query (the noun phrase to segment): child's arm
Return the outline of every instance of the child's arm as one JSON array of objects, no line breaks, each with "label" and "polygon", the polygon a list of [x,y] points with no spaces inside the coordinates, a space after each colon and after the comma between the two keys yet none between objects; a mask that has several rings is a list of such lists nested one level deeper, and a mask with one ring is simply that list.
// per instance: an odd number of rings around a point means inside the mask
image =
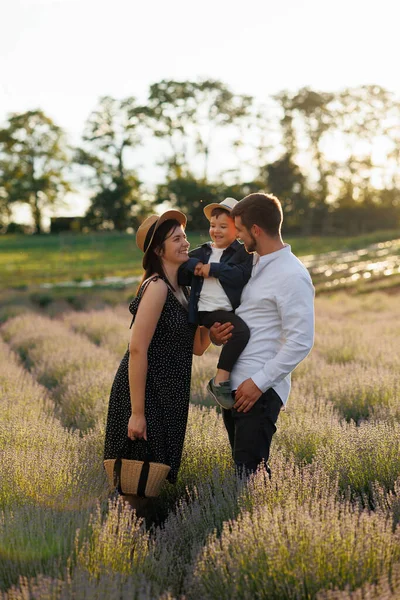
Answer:
[{"label": "child's arm", "polygon": [[179,267],[178,274],[178,284],[182,286],[191,286],[193,276],[197,275],[199,270],[198,266],[203,264],[200,257],[202,253],[202,247],[195,249],[189,253],[189,259]]},{"label": "child's arm", "polygon": [[231,285],[244,286],[248,281],[251,275],[253,260],[253,255],[248,253],[247,252],[244,247],[239,249],[227,263],[223,262],[205,264],[201,269],[201,276],[206,278],[209,277],[214,277],[219,279],[221,283],[224,282]]}]

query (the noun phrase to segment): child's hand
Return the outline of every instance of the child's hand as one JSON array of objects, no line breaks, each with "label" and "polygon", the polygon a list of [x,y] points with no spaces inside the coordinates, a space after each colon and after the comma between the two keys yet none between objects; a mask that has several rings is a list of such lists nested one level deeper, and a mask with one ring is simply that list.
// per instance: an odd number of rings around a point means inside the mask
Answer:
[{"label": "child's hand", "polygon": [[208,278],[209,276],[210,268],[210,264],[205,264],[204,266],[203,264],[200,275],[204,278]]},{"label": "child's hand", "polygon": [[201,262],[198,262],[195,267],[194,271],[194,275],[197,276],[201,276],[202,267],[205,265]]}]

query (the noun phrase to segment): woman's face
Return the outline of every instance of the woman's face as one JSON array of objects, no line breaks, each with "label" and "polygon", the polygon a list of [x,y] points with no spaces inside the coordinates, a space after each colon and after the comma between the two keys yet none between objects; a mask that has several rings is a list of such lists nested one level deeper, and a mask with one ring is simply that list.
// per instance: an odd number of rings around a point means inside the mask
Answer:
[{"label": "woman's face", "polygon": [[171,229],[163,243],[163,248],[161,255],[163,262],[180,265],[188,260],[188,252],[190,245],[186,237],[185,231],[182,226],[177,226]]}]

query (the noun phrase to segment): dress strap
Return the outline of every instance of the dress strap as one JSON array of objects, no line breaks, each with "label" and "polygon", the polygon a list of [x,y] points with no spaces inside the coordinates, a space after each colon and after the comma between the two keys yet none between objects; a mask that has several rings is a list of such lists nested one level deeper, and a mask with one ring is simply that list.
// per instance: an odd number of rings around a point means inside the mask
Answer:
[{"label": "dress strap", "polygon": [[[154,275],[154,276],[145,281],[141,286],[136,297],[136,299],[139,303],[145,291],[150,283],[159,279],[162,279],[168,286],[168,284],[162,276],[158,275]],[[133,316],[129,329],[131,329],[135,319],[136,314],[136,310]]]},{"label": "dress strap", "polygon": [[155,275],[144,282],[140,288],[137,296],[140,298],[141,298],[148,286],[151,282],[156,281],[161,278],[161,279],[163,278],[159,275]]}]

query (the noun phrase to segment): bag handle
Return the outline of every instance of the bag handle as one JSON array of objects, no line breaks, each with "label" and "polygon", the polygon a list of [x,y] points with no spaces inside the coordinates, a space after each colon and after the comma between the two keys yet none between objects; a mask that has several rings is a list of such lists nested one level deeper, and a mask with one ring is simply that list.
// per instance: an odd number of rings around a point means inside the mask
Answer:
[{"label": "bag handle", "polygon": [[[150,470],[150,462],[152,458],[148,443],[146,440],[146,456],[144,460],[139,478],[137,493],[137,496],[145,498],[146,497],[145,492]],[[117,455],[114,465],[114,484],[117,489],[119,494],[123,495],[121,484],[122,455],[125,449],[129,448],[130,443],[136,442],[140,440],[132,440],[128,437]]]}]

